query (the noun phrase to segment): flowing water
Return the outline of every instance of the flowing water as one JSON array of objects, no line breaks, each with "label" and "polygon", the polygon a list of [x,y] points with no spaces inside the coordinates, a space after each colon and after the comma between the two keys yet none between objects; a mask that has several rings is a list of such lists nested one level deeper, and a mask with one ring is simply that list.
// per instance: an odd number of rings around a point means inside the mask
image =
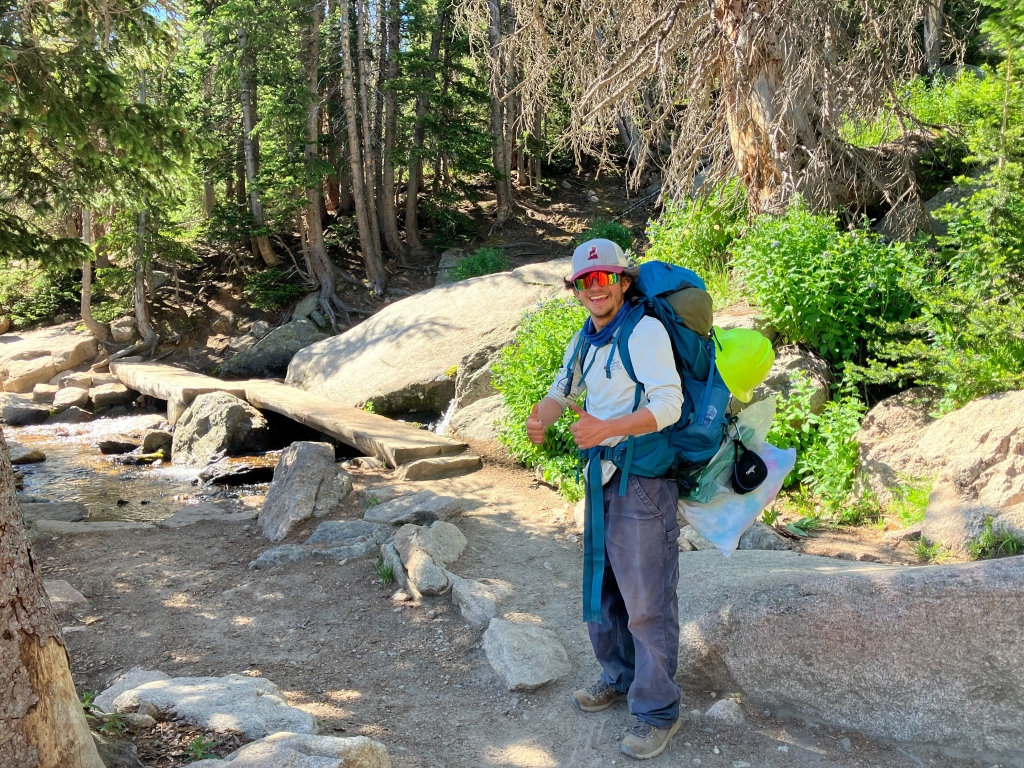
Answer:
[{"label": "flowing water", "polygon": [[[204,486],[199,477],[200,468],[187,468],[168,463],[124,467],[115,462],[119,457],[102,455],[96,445],[98,441],[121,435],[139,434],[164,422],[161,416],[153,414],[103,418],[88,423],[71,425],[40,425],[20,428],[4,427],[4,435],[7,441],[42,450],[48,458],[44,462],[15,467],[24,474],[24,487],[18,496],[24,500],[73,501],[85,503],[90,521],[117,520],[144,522],[158,522],[189,504],[222,499],[238,499],[254,502],[267,491],[268,483],[228,487],[220,485]],[[269,467],[275,466],[280,453],[276,451],[254,457],[236,457],[224,460],[227,465]]]}]

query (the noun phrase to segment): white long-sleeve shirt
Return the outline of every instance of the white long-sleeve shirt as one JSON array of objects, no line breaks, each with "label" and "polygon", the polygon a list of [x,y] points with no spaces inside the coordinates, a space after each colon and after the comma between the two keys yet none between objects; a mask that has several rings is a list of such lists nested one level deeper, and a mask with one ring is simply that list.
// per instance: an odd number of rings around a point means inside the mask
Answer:
[{"label": "white long-sleeve shirt", "polygon": [[[563,393],[569,364],[579,339],[578,332],[568,345],[561,368],[547,395],[565,408],[586,389],[586,411],[597,418],[607,420],[628,415],[634,411],[636,385],[622,365],[616,344],[610,343],[598,348],[590,347],[585,360],[577,359],[574,364],[573,386],[567,398]],[[654,417],[659,431],[679,420],[683,401],[683,395],[680,378],[676,369],[670,340],[667,331],[657,319],[645,316],[638,322],[628,340],[630,358],[637,380],[644,386],[638,408],[646,407]],[[625,436],[614,436],[603,441],[601,445],[612,446],[625,440]],[[604,483],[614,472],[614,465],[604,461]],[[615,354],[610,367],[610,378],[606,376],[606,364],[614,348]]]}]

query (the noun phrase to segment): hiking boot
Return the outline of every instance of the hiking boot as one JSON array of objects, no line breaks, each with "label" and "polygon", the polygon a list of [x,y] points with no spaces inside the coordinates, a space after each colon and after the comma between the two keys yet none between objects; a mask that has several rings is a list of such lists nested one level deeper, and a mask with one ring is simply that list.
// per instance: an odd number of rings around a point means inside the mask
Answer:
[{"label": "hiking boot", "polygon": [[653,758],[661,754],[666,748],[669,740],[679,729],[682,720],[677,719],[672,725],[664,729],[657,728],[641,721],[634,725],[623,739],[620,745],[620,751],[637,759],[644,759]]},{"label": "hiking boot", "polygon": [[616,702],[627,699],[627,695],[601,681],[587,688],[573,691],[572,698],[577,708],[584,712],[597,712],[606,709]]}]

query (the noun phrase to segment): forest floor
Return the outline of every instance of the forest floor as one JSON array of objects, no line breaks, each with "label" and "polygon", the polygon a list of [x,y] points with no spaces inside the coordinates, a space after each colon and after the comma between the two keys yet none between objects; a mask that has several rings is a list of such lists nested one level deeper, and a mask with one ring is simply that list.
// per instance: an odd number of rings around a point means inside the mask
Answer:
[{"label": "forest floor", "polygon": [[[569,653],[573,673],[532,693],[508,693],[490,667],[481,646],[482,629],[466,624],[447,596],[425,598],[418,606],[392,602],[394,586],[380,583],[371,557],[340,564],[307,562],[270,570],[247,570],[248,563],[270,546],[252,525],[210,522],[180,529],[84,535],[36,541],[33,552],[47,579],[65,579],[89,598],[89,605],[62,623],[78,690],[99,692],[120,672],[139,666],[177,676],[262,675],[280,687],[289,701],[321,721],[321,734],[369,736],[386,744],[396,768],[552,767],[625,765],[630,760],[618,752],[618,742],[631,721],[624,704],[597,714],[582,714],[570,705],[569,692],[594,682],[599,674],[580,615],[581,541],[565,527],[573,514],[563,499],[490,444],[474,444],[485,458],[485,469],[471,475],[422,485],[463,498],[466,511],[456,522],[469,540],[466,551],[450,568],[462,577],[503,579],[516,589],[498,612],[515,621],[534,622],[554,631]],[[853,752],[843,752],[840,732],[745,707],[748,723],[737,728],[688,719],[656,765],[737,768],[749,766],[893,766],[951,768],[975,763],[907,752],[848,733]],[[860,528],[856,535],[814,532],[804,551],[855,557],[868,549],[884,562],[909,562],[909,546],[889,547],[871,532]],[[152,768],[186,765],[188,758],[167,754],[168,732],[191,740],[198,731],[164,722],[152,730],[128,734]],[[357,486],[335,518],[360,518],[368,489],[391,481],[383,470],[353,470]],[[723,691],[686,691],[682,711],[706,710]],[[319,521],[312,521],[287,540],[302,541]],[[217,736],[229,752],[236,741]]]}]

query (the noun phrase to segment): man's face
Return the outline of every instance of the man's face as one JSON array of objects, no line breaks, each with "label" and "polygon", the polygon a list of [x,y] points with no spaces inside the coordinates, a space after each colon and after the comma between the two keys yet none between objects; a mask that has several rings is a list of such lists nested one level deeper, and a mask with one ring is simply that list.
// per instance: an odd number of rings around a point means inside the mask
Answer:
[{"label": "man's face", "polygon": [[594,321],[595,327],[599,328],[612,320],[624,304],[624,296],[630,285],[630,278],[624,275],[619,275],[619,281],[613,284],[603,286],[593,283],[582,291],[574,287],[573,291],[575,295],[589,312]]}]

